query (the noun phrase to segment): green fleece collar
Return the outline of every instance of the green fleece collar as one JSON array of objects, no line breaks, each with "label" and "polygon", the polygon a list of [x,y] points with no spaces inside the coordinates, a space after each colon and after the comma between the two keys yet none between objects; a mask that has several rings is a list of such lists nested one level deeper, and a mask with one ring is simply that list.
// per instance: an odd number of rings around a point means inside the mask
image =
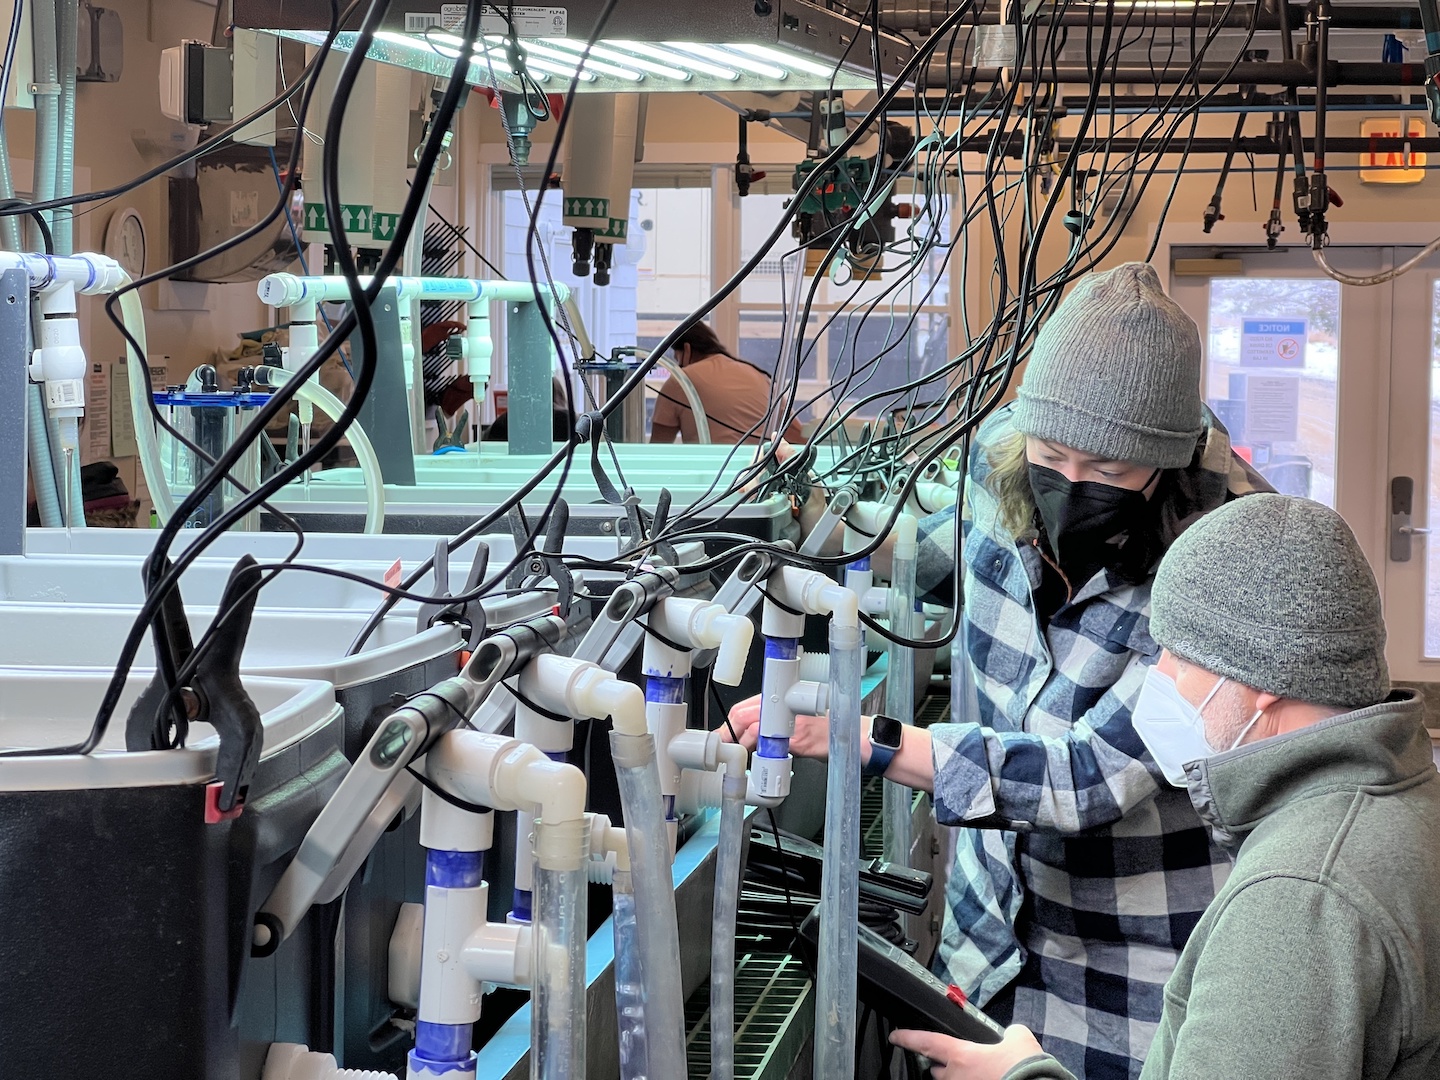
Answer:
[{"label": "green fleece collar", "polygon": [[1396,690],[1382,703],[1336,716],[1311,726],[1204,759],[1187,766],[1187,788],[1197,811],[1223,842],[1244,839],[1264,818],[1292,802],[1331,791],[1396,785],[1435,768],[1420,695],[1410,690]]}]

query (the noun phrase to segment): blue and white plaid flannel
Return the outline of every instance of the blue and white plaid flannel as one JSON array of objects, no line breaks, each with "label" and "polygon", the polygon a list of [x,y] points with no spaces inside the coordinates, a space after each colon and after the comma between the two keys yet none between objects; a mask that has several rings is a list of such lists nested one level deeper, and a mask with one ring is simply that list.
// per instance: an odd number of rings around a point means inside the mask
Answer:
[{"label": "blue and white plaid flannel", "polygon": [[[1148,666],[1161,651],[1148,632],[1150,589],[1098,573],[1040,629],[1031,593],[1041,580],[1042,559],[1031,538],[1011,536],[998,522],[998,502],[986,486],[986,449],[1012,432],[1007,408],[982,425],[972,452],[962,511],[963,644],[973,682],[957,666],[955,683],[971,692],[957,703],[958,723],[933,726],[936,817],[944,824],[985,826],[961,830],[947,891],[948,910],[935,970],[983,1004],[1014,983],[1013,1022],[1026,1024],[1079,1080],[1135,1080],[1160,1018],[1163,987],[1191,930],[1229,872],[1229,857],[1211,839],[1184,792],[1167,786],[1129,721]],[[1179,474],[1161,520],[1167,540],[1224,500],[1267,487],[1231,450],[1227,432],[1207,411],[1207,429],[1191,467]],[[923,521],[917,571],[926,600],[945,603],[953,598],[954,510]]]}]

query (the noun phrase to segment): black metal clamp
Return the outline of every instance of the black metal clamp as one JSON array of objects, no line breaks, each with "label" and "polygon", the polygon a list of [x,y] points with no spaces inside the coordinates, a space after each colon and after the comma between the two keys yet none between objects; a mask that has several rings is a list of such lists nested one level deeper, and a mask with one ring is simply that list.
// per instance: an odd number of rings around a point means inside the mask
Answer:
[{"label": "black metal clamp", "polygon": [[[166,596],[151,626],[158,670],[134,704],[127,718],[126,748],[132,752],[183,748],[191,722],[208,723],[220,737],[215,766],[216,779],[207,788],[206,819],[209,823],[237,816],[242,811],[263,747],[263,728],[259,710],[244,688],[239,669],[263,576],[256,559],[247,553],[236,563],[226,584],[204,652],[197,658],[178,583]],[[182,683],[178,675],[194,660],[194,669]]]}]

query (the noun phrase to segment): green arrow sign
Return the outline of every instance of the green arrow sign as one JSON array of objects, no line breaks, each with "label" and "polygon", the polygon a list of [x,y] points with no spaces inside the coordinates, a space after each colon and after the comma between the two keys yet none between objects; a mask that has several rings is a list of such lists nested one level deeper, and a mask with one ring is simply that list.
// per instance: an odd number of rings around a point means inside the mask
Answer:
[{"label": "green arrow sign", "polygon": [[372,206],[363,204],[341,204],[342,218],[347,233],[369,233],[371,229]]},{"label": "green arrow sign", "polygon": [[564,212],[565,216],[591,218],[602,217],[609,218],[609,199],[600,199],[576,197],[564,199]]},{"label": "green arrow sign", "polygon": [[398,227],[399,215],[394,214],[374,213],[372,217],[372,225],[371,234],[373,239],[387,242],[393,239]]},{"label": "green arrow sign", "polygon": [[328,227],[327,216],[323,204],[306,204],[305,209],[305,230],[310,231],[326,231]]}]

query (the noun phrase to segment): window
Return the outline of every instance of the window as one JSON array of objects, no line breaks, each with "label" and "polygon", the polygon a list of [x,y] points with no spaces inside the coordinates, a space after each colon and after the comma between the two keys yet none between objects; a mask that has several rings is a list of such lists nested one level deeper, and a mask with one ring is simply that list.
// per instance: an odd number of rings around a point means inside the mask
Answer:
[{"label": "window", "polygon": [[[814,402],[801,418],[823,415],[833,403],[875,397],[937,372],[949,361],[949,282],[945,270],[950,235],[943,204],[932,215],[922,194],[897,194],[895,199],[907,216],[894,221],[895,241],[883,257],[880,270],[864,277],[846,262],[832,269],[816,289],[804,335],[798,402]],[[774,374],[786,331],[786,312],[798,310],[813,280],[803,275],[802,255],[781,256],[795,245],[786,236],[740,287],[740,356]],[[754,194],[741,201],[741,260],[752,258],[774,227],[791,196],[779,194]],[[939,398],[944,388],[929,384],[915,395],[900,392],[866,403],[857,413],[867,417]],[[936,242],[907,276],[912,260],[910,252],[932,235]]]},{"label": "window", "polygon": [[1215,277],[1210,284],[1205,396],[1208,404],[1230,432],[1234,445],[1279,492],[1311,498],[1331,506],[1335,505],[1335,462],[1337,442],[1337,380],[1340,333],[1340,284],[1326,277]]}]

